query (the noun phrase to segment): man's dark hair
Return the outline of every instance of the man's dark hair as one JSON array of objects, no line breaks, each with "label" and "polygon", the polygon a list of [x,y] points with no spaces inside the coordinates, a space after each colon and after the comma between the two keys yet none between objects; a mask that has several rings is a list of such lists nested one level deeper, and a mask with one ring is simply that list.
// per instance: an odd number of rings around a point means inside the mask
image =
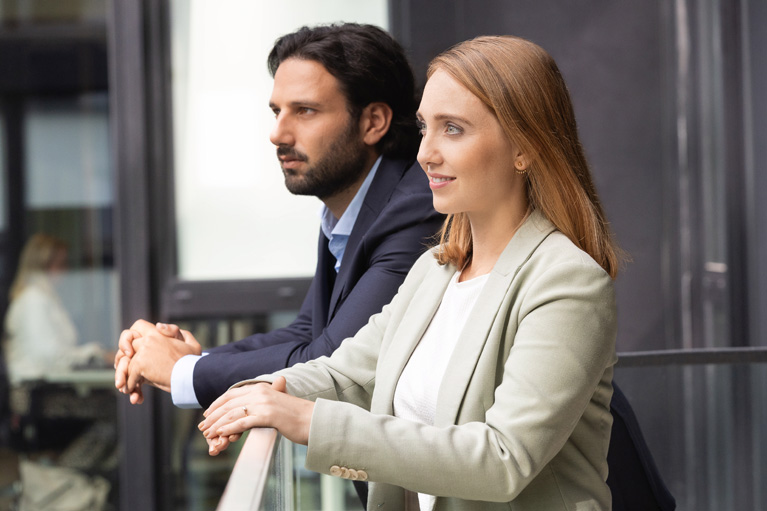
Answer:
[{"label": "man's dark hair", "polygon": [[387,32],[375,26],[346,23],[301,28],[297,31],[278,38],[268,57],[269,72],[274,76],[280,64],[290,58],[294,58],[315,61],[323,65],[340,83],[353,118],[358,119],[366,106],[374,102],[383,102],[391,107],[393,114],[390,128],[377,145],[377,149],[386,156],[397,158],[412,158],[417,151],[419,139],[415,122],[416,105],[413,73],[402,48]]}]

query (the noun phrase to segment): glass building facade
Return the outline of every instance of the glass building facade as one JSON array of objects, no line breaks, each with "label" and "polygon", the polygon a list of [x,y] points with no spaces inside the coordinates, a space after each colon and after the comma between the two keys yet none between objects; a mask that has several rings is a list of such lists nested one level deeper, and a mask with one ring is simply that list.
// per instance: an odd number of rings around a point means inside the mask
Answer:
[{"label": "glass building facade", "polygon": [[[284,188],[268,134],[272,121],[268,103],[271,84],[265,57],[275,38],[304,24],[338,21],[368,22],[388,29],[405,46],[422,87],[428,61],[446,47],[477,35],[509,33],[532,39],[554,55],[570,87],[583,141],[605,210],[620,243],[633,259],[617,279],[619,320],[617,381],[632,403],[661,473],[682,510],[767,509],[761,482],[767,469],[764,365],[767,346],[767,234],[767,207],[758,198],[767,188],[767,61],[766,4],[756,0],[666,0],[648,3],[469,0],[288,1],[273,5],[254,1],[113,0],[1,0],[0,5],[0,301],[6,322],[25,247],[36,233],[60,240],[66,255],[50,289],[85,358],[23,382],[14,379],[7,355],[3,357],[0,504],[18,498],[19,459],[61,468],[83,438],[110,444],[92,465],[71,465],[94,486],[107,481],[106,506],[111,509],[210,509],[219,500],[238,452],[212,459],[195,428],[200,412],[175,409],[166,393],[148,392],[145,404],[134,407],[112,389],[108,359],[121,330],[138,318],[179,323],[210,347],[288,323],[300,305],[313,271],[320,201],[291,196]],[[289,454],[301,482],[292,501],[301,509],[355,507],[352,490],[302,470],[301,451]],[[96,415],[55,416],[46,400],[78,410],[99,409]],[[344,495],[344,503],[323,501],[323,494]],[[25,392],[28,408],[18,406]]]}]

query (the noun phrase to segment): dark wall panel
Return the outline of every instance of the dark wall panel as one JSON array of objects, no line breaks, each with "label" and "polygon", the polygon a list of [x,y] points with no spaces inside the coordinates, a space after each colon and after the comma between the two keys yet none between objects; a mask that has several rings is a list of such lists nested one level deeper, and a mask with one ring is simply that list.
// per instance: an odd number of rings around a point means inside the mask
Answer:
[{"label": "dark wall panel", "polygon": [[440,51],[459,41],[485,34],[513,34],[532,40],[546,49],[557,60],[571,91],[583,144],[590,161],[601,198],[620,243],[633,259],[617,282],[619,306],[619,350],[645,350],[675,347],[675,336],[666,336],[664,282],[670,277],[663,270],[663,252],[674,248],[664,241],[664,217],[675,211],[674,196],[664,189],[664,153],[673,149],[675,141],[663,117],[664,89],[664,69],[673,50],[667,47],[664,36],[665,27],[660,5],[648,9],[644,2],[618,3],[605,0],[587,2],[482,0],[445,2],[436,0],[395,3],[395,33],[408,47],[419,81],[423,83],[427,62]]},{"label": "dark wall panel", "polygon": [[752,129],[751,133],[745,133],[749,140],[745,149],[751,152],[747,157],[749,176],[747,180],[749,202],[752,209],[751,216],[750,232],[759,234],[751,237],[750,266],[753,276],[749,296],[751,306],[752,330],[753,344],[767,346],[767,264],[764,264],[767,259],[767,203],[764,199],[767,189],[767,60],[767,31],[764,26],[767,21],[767,2],[751,1],[746,12],[746,32],[748,36],[746,47],[749,54],[748,62],[750,74],[747,91],[751,93],[744,106]]}]

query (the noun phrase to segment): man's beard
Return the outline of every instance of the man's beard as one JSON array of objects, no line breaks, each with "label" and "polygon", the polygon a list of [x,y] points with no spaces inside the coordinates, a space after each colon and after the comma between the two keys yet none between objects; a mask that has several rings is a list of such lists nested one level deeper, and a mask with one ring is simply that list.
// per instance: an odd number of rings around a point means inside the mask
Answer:
[{"label": "man's beard", "polygon": [[348,188],[357,181],[364,169],[367,158],[366,146],[359,137],[358,124],[351,119],[346,130],[335,139],[315,163],[309,162],[306,155],[297,151],[292,146],[282,145],[277,148],[278,156],[292,156],[310,164],[304,174],[299,174],[295,170],[283,168],[287,190],[296,195],[312,195],[321,199],[332,196]]}]

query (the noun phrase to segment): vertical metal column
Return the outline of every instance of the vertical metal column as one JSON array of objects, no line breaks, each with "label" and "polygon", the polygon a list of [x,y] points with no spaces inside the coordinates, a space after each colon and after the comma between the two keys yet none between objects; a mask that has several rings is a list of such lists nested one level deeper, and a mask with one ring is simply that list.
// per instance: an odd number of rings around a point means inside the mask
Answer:
[{"label": "vertical metal column", "polygon": [[[116,262],[119,273],[121,323],[124,328],[134,318],[151,316],[149,219],[148,144],[146,137],[147,109],[145,78],[143,27],[144,3],[140,0],[111,1],[108,23],[111,134],[113,161],[115,168],[115,240]],[[150,511],[156,510],[155,446],[153,424],[153,392],[147,392],[146,400],[142,406],[131,406],[126,398],[119,396],[118,414],[121,450],[119,489],[120,497],[120,509]]]}]

